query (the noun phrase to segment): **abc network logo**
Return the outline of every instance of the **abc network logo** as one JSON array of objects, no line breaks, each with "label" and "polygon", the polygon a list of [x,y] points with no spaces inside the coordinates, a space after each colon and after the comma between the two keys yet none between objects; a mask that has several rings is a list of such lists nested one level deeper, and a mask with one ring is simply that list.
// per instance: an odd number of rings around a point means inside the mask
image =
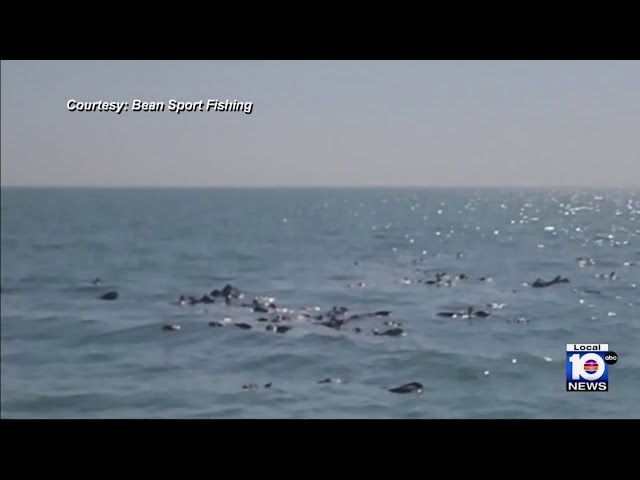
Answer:
[{"label": "abc network logo", "polygon": [[609,375],[609,366],[614,365],[618,359],[617,353],[609,350],[608,344],[567,344],[566,371],[567,383],[566,387],[567,391],[608,391]]}]

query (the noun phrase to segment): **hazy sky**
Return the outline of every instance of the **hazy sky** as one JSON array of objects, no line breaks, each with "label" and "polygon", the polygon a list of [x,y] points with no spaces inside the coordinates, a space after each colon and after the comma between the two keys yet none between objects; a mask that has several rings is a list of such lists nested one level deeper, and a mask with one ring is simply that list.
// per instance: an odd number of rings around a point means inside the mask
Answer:
[{"label": "hazy sky", "polygon": [[[374,61],[211,61],[121,62],[3,61],[1,67],[1,185],[291,185],[548,186],[553,185],[640,186],[640,62]],[[181,101],[233,100],[254,102],[252,113],[211,111],[174,113],[168,110],[170,99]],[[127,112],[69,112],[66,105],[70,98],[84,102],[102,101],[129,102]],[[132,100],[165,102],[165,111],[144,113],[131,111]]]}]

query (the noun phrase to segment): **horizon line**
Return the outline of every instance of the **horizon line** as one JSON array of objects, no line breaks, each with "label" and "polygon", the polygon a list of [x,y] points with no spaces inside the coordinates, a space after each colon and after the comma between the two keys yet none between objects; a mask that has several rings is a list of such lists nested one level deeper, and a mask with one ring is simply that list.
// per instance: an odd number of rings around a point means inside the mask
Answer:
[{"label": "horizon line", "polygon": [[0,185],[0,188],[63,189],[516,189],[520,188],[531,189],[640,189],[640,185],[614,185],[610,184],[598,185],[571,185],[567,184],[549,185],[534,185],[530,184],[520,185],[458,185],[454,184],[446,185],[367,185],[257,185],[238,184],[234,185],[173,185],[169,184],[163,185],[57,185],[35,184],[16,184],[8,185]]}]

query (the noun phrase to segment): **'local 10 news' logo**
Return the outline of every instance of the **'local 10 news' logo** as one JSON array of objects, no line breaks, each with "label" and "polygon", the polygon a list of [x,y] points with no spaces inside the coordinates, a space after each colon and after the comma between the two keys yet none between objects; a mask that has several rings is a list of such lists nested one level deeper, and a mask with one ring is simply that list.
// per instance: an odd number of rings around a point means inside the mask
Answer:
[{"label": "'local 10 news' logo", "polygon": [[616,353],[609,350],[608,344],[567,344],[566,371],[567,391],[608,391],[608,382],[609,366],[614,365],[617,361],[618,357]]}]

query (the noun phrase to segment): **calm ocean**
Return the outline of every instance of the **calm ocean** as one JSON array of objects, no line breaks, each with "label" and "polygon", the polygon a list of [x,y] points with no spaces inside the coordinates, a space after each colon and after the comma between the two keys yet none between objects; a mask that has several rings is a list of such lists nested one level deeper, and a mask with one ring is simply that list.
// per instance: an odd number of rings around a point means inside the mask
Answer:
[{"label": "calm ocean", "polygon": [[[5,418],[640,418],[640,192],[631,190],[439,189],[258,189],[59,189],[1,188],[1,416]],[[620,358],[609,370],[609,392],[574,393],[565,391],[566,343],[606,343]],[[179,295],[200,297],[229,284],[241,290],[245,298],[180,306]],[[359,315],[333,329],[313,318],[334,307],[348,308],[343,317],[388,310],[389,316]],[[281,313],[255,313],[244,305],[257,297],[271,297]],[[491,313],[487,318],[445,318],[437,312],[465,310],[470,306]],[[424,385],[422,394],[396,394],[388,389],[414,381]],[[548,281],[559,275],[570,280],[544,288],[530,287],[538,277]],[[458,281],[425,284],[445,272]],[[119,292],[116,301],[103,300],[98,297],[111,290]],[[293,327],[283,333],[267,331],[267,325]],[[374,335],[398,327],[404,335]],[[168,324],[180,325],[179,331],[162,330]],[[271,323],[277,314],[288,319]]]}]

